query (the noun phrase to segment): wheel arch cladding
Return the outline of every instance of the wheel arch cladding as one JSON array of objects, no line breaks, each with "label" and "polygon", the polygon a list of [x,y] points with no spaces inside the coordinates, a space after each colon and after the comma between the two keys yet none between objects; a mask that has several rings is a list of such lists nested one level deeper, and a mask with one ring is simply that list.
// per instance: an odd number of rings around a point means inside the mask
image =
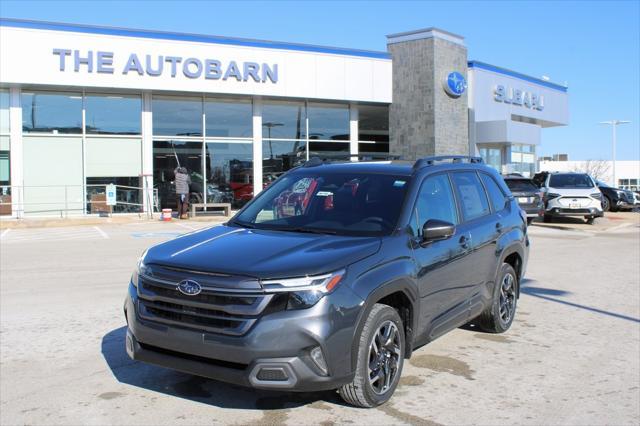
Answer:
[{"label": "wheel arch cladding", "polygon": [[388,305],[397,310],[402,321],[405,334],[405,358],[410,358],[413,348],[413,341],[415,326],[417,322],[417,295],[412,292],[410,284],[401,279],[376,288],[367,298],[365,302],[365,307],[362,311],[352,340],[351,361],[353,371],[356,368],[357,362],[359,338],[365,323],[374,305],[380,303]]}]

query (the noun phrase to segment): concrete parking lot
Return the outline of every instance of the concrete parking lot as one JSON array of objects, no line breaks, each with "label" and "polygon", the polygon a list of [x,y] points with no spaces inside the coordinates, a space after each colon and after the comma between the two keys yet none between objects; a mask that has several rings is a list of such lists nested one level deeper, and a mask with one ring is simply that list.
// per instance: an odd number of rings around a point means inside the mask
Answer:
[{"label": "concrete parking lot", "polygon": [[640,225],[634,217],[622,225],[595,231],[584,226],[569,230],[531,226],[531,258],[513,327],[504,335],[487,334],[461,328],[418,350],[405,366],[401,384],[391,402],[374,410],[357,409],[344,405],[334,392],[296,394],[255,391],[131,361],[124,351],[125,322],[122,313],[122,304],[130,274],[138,256],[148,246],[209,224],[200,222],[109,224],[30,229],[0,229],[0,424],[7,424],[185,424],[372,424],[477,424],[486,425],[593,424],[638,425],[640,419]]}]

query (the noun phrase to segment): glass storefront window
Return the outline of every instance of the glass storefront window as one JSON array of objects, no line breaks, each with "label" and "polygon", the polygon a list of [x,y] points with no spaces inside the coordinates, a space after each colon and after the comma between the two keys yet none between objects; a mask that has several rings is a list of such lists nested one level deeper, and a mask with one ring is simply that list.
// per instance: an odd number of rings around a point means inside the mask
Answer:
[{"label": "glass storefront window", "polygon": [[22,102],[22,119],[23,131],[28,132],[62,133],[69,134],[78,134],[82,133],[82,93],[46,92],[22,92],[21,100]]},{"label": "glass storefront window", "polygon": [[306,145],[305,141],[273,141],[265,140],[263,143],[263,182],[266,186],[283,173],[292,168],[297,166],[306,161]]},{"label": "glass storefront window", "polygon": [[262,117],[263,133],[263,139],[306,139],[306,123],[305,106],[303,102],[287,102],[265,101],[263,105]]},{"label": "glass storefront window", "polygon": [[502,172],[502,157],[500,148],[480,148],[479,150],[484,162],[489,166],[495,169],[500,173]]},{"label": "glass storefront window", "polygon": [[309,141],[309,158],[315,157],[324,158],[341,158],[347,161],[350,157],[350,144],[343,142],[329,142]]},{"label": "glass storefront window", "polygon": [[203,202],[204,196],[202,165],[202,153],[203,143],[195,141],[184,141],[176,140],[174,141],[154,141],[153,146],[153,155],[154,185],[157,189],[161,208],[169,208],[176,209],[176,196],[174,180],[174,172],[178,165],[177,156],[180,166],[186,167],[192,182],[190,189],[191,193],[190,198],[190,202]]},{"label": "glass storefront window", "polygon": [[253,197],[253,148],[251,143],[239,143],[205,142],[206,155],[207,201],[213,203],[232,203],[234,207],[240,207]]},{"label": "glass storefront window", "polygon": [[349,140],[350,129],[349,128],[349,105],[339,104],[308,103],[309,134],[309,140]]},{"label": "glass storefront window", "polygon": [[[9,151],[0,150],[0,215],[11,215],[12,211],[11,200],[10,173]],[[0,138],[8,138],[8,136],[0,136]]]},{"label": "glass storefront window", "polygon": [[389,154],[389,107],[386,105],[358,105],[358,135],[359,145],[358,152],[365,155],[370,154],[374,159],[376,155],[384,155]]},{"label": "glass storefront window", "polygon": [[207,137],[228,137],[251,138],[253,134],[252,113],[252,105],[251,100],[245,99],[206,99],[204,105],[206,133]]},{"label": "glass storefront window", "polygon": [[87,94],[85,100],[85,108],[86,134],[141,134],[141,116],[142,104],[140,96],[109,95],[91,94]]},{"label": "glass storefront window", "polygon": [[[91,214],[112,213],[138,213],[143,211],[142,202],[141,203],[142,190],[139,177],[86,177],[87,213]],[[116,206],[107,206],[106,201],[106,185],[111,184],[116,185]]]},{"label": "glass storefront window", "polygon": [[0,134],[9,134],[10,129],[9,124],[10,126],[9,111],[9,90],[0,90]]},{"label": "glass storefront window", "polygon": [[154,96],[152,99],[153,135],[172,136],[202,136],[202,99],[198,98]]}]

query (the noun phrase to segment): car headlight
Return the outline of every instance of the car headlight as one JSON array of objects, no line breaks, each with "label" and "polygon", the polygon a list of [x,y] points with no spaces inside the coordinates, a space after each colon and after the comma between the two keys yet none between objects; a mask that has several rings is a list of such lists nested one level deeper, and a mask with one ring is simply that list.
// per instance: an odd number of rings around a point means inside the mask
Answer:
[{"label": "car headlight", "polygon": [[546,200],[549,200],[560,197],[560,194],[554,193],[546,193],[545,196]]},{"label": "car headlight", "polygon": [[284,292],[288,293],[287,309],[304,309],[315,305],[320,299],[334,290],[342,280],[345,274],[345,270],[341,270],[332,273],[318,276],[314,276],[269,280],[260,281],[266,292],[275,293]]},{"label": "car headlight", "polygon": [[149,269],[144,262],[147,252],[147,250],[145,250],[138,260],[135,268],[131,278],[131,281],[135,287],[138,287],[139,275],[149,275]]},{"label": "car headlight", "polygon": [[601,193],[594,193],[589,195],[592,196],[590,197],[600,200],[602,197]]},{"label": "car headlight", "polygon": [[624,191],[622,191],[616,190],[616,192],[617,196],[621,198],[625,198],[626,195]]}]

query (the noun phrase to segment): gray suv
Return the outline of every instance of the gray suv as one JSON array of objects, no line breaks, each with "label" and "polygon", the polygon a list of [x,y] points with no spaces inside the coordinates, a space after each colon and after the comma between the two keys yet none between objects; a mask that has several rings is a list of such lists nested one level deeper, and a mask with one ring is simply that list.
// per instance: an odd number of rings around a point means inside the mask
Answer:
[{"label": "gray suv", "polygon": [[228,223],[188,234],[148,249],[139,260],[130,282],[124,308],[127,323],[126,350],[131,358],[201,376],[262,389],[305,391],[336,389],[347,402],[357,406],[374,407],[387,401],[397,387],[405,361],[415,349],[470,321],[485,332],[502,333],[512,324],[529,250],[526,217],[500,176],[476,157],[427,157],[416,162],[378,162],[325,163],[315,159],[283,175],[243,208]]}]

